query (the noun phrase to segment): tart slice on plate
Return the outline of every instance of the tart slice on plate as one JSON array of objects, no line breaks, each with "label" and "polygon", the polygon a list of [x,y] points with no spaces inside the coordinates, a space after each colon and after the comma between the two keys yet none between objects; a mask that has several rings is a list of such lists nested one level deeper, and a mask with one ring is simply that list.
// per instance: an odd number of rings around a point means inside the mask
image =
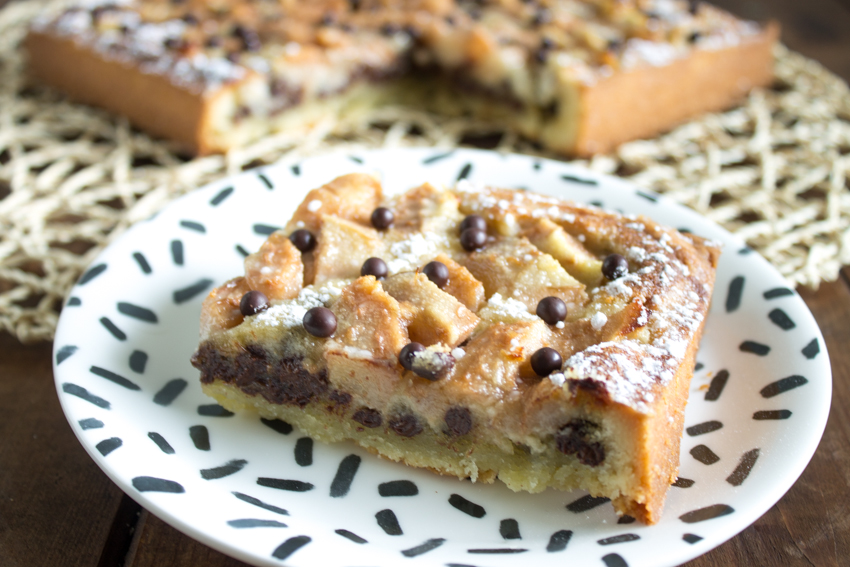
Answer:
[{"label": "tart slice on plate", "polygon": [[475,186],[463,180],[451,190],[423,184],[397,196],[384,197],[380,183],[371,176],[351,173],[310,192],[287,224],[245,260],[245,273],[213,290],[202,305],[200,345],[191,362],[200,370],[203,389],[226,408],[286,420],[319,441],[351,440],[384,458],[483,483],[499,479],[514,491],[583,489],[611,499],[616,510],[650,524],[659,520],[667,490],[677,476],[684,412],[697,349],[711,296],[719,250],[715,243],[659,225],[643,217],[625,216],[524,191]]}]

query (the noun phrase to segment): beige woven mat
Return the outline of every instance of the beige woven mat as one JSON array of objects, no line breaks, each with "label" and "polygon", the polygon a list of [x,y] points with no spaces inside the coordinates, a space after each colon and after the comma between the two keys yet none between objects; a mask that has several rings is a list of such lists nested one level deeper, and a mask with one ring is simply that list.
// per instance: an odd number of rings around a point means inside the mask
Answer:
[{"label": "beige woven mat", "polygon": [[[213,180],[258,165],[342,147],[432,146],[453,147],[472,137],[490,134],[500,150],[542,154],[529,144],[509,134],[490,133],[485,125],[441,118],[402,109],[380,109],[366,123],[320,123],[305,139],[280,134],[226,155],[186,160],[170,150],[168,145],[129,128],[123,119],[89,108],[70,104],[54,92],[27,86],[19,44],[27,22],[40,9],[38,2],[13,3],[0,11],[0,326],[26,342],[51,339],[65,294],[95,255],[133,222],[147,217],[176,197]],[[842,264],[850,263],[850,93],[846,84],[813,61],[780,47],[776,52],[777,88],[753,93],[742,107],[723,113],[706,116],[655,140],[627,143],[614,155],[598,157],[585,164],[596,170],[617,174],[696,209],[738,235],[771,261],[793,285],[817,286],[821,281],[835,279]]]}]

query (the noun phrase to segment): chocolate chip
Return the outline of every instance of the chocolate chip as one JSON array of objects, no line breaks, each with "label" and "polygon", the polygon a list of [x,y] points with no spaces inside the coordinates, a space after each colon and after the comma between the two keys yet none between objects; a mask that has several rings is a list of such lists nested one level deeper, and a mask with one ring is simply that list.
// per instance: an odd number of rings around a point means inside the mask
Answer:
[{"label": "chocolate chip", "polygon": [[241,59],[241,54],[238,52],[232,51],[230,52],[229,52],[225,55],[226,59],[232,63],[238,63]]},{"label": "chocolate chip", "polygon": [[378,207],[373,212],[371,216],[371,225],[378,230],[383,230],[388,228],[394,223],[394,214],[390,209],[383,207]]},{"label": "chocolate chip", "polygon": [[454,366],[455,359],[450,353],[440,352],[431,352],[427,357],[423,356],[414,356],[411,361],[412,371],[418,376],[426,379],[430,381],[437,381],[442,379],[451,371]]},{"label": "chocolate chip", "polygon": [[164,46],[168,49],[178,51],[183,49],[186,47],[186,43],[183,39],[177,38],[167,38],[164,42]]},{"label": "chocolate chip", "polygon": [[262,46],[258,33],[254,30],[240,24],[236,24],[233,29],[233,36],[241,40],[245,49],[249,51],[259,51]]},{"label": "chocolate chip", "polygon": [[369,408],[361,408],[353,414],[352,419],[357,422],[368,428],[375,428],[382,425],[382,416],[377,410]]},{"label": "chocolate chip", "polygon": [[532,25],[538,26],[549,23],[553,19],[550,11],[544,8],[540,8],[542,9],[537,10],[532,20]]},{"label": "chocolate chip", "polygon": [[487,228],[487,223],[485,219],[481,216],[476,214],[472,214],[465,217],[463,221],[461,222],[459,232],[462,233],[466,230],[472,228],[480,230],[486,232]]},{"label": "chocolate chip", "polygon": [[255,289],[244,294],[240,302],[240,310],[243,316],[248,316],[256,314],[266,310],[269,306],[269,301],[265,294]]},{"label": "chocolate chip", "polygon": [[336,20],[335,14],[331,12],[326,12],[323,16],[321,20],[321,26],[329,26],[333,25]]},{"label": "chocolate chip", "polygon": [[224,43],[223,39],[219,36],[210,36],[206,41],[206,46],[212,48],[221,47]]},{"label": "chocolate chip", "polygon": [[564,321],[567,315],[567,307],[563,300],[557,297],[551,296],[542,299],[538,304],[536,310],[536,314],[549,325],[555,325],[559,322]]},{"label": "chocolate chip", "polygon": [[362,2],[362,0],[349,0],[349,4],[351,11],[357,11],[361,8]]},{"label": "chocolate chip", "polygon": [[603,261],[601,270],[603,275],[609,280],[615,280],[627,274],[628,272],[628,262],[622,255],[614,253],[607,256]]},{"label": "chocolate chip", "polygon": [[412,370],[412,365],[415,354],[425,350],[425,346],[417,342],[411,342],[402,348],[398,356],[399,362],[405,369]]},{"label": "chocolate chip", "polygon": [[303,318],[303,325],[306,331],[312,335],[318,337],[323,338],[331,336],[337,328],[337,320],[335,315],[330,309],[323,307],[314,307],[307,311]]},{"label": "chocolate chip", "polygon": [[536,374],[543,377],[547,376],[553,372],[560,369],[563,361],[561,355],[554,349],[547,347],[543,347],[532,354],[530,361],[532,368]]},{"label": "chocolate chip", "polygon": [[593,467],[600,465],[605,460],[605,450],[603,445],[598,442],[591,441],[590,437],[594,430],[598,429],[598,425],[586,420],[574,419],[562,428],[555,437],[556,447],[559,451],[567,455],[574,455],[583,464]]},{"label": "chocolate chip", "polygon": [[467,251],[473,251],[482,249],[486,245],[487,237],[486,231],[475,228],[468,228],[461,233],[460,240],[461,246]]},{"label": "chocolate chip", "polygon": [[388,274],[388,266],[382,259],[375,257],[371,257],[365,261],[361,268],[360,272],[361,276],[373,276],[378,279],[384,279]]},{"label": "chocolate chip", "polygon": [[703,35],[699,32],[695,31],[688,35],[688,42],[692,44],[697,43]]},{"label": "chocolate chip", "polygon": [[405,414],[394,418],[389,421],[389,425],[392,430],[399,435],[405,437],[412,437],[422,432],[423,428],[416,417],[411,414]]},{"label": "chocolate chip", "polygon": [[442,289],[448,282],[449,278],[449,270],[444,263],[437,261],[430,262],[423,268],[422,273],[427,276],[429,280]]},{"label": "chocolate chip", "polygon": [[185,13],[182,18],[185,23],[189,25],[194,25],[198,24],[199,20],[198,19],[194,14],[190,13]]},{"label": "chocolate chip", "polygon": [[394,35],[402,30],[399,25],[395,23],[391,22],[387,22],[381,26],[380,31],[382,35],[389,36]]},{"label": "chocolate chip", "polygon": [[472,416],[470,410],[465,407],[452,407],[446,411],[444,418],[448,430],[448,434],[455,437],[468,434],[472,427]]},{"label": "chocolate chip", "polygon": [[289,237],[290,240],[297,249],[303,253],[309,252],[315,248],[317,241],[314,235],[306,229],[298,229],[292,233]]}]

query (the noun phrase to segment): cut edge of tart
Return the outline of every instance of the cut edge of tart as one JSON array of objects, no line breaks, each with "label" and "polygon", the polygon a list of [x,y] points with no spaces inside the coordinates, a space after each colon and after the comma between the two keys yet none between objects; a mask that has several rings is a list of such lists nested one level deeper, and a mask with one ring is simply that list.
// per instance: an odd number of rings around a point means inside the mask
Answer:
[{"label": "cut edge of tart", "polygon": [[616,511],[650,524],[659,521],[667,490],[677,477],[684,414],[699,341],[709,306],[719,252],[718,244],[662,226],[644,217],[625,216],[524,191],[475,186],[463,180],[451,191],[425,184],[396,196],[384,197],[380,183],[371,176],[351,173],[309,192],[288,223],[245,260],[245,273],[210,292],[202,307],[200,345],[191,362],[200,370],[203,390],[232,412],[247,410],[292,423],[312,438],[328,442],[351,440],[379,456],[448,475],[484,482],[500,480],[514,491],[585,489],[594,496],[611,498]]}]

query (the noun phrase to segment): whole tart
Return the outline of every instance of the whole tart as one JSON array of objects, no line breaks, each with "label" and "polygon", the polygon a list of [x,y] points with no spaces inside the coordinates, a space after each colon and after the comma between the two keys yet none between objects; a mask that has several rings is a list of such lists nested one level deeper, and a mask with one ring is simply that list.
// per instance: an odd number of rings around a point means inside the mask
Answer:
[{"label": "whole tart", "polygon": [[390,104],[451,115],[466,115],[518,132],[556,153],[583,155],[609,151],[624,141],[654,135],[698,114],[731,106],[754,87],[770,83],[778,27],[742,21],[705,3],[674,0],[292,0],[270,1],[210,0],[86,0],[57,13],[36,19],[25,42],[32,76],[62,90],[77,100],[121,113],[138,126],[196,153],[223,152],[272,132],[300,130],[335,115],[353,119],[371,109]]},{"label": "whole tart", "polygon": [[327,442],[351,440],[384,458],[479,482],[503,481],[513,491],[580,490],[611,499],[617,512],[650,524],[659,520],[668,488],[677,476],[684,414],[695,358],[712,291],[719,251],[715,243],[659,225],[644,217],[625,216],[524,191],[475,186],[464,180],[451,190],[425,184],[387,199],[375,177],[351,173],[309,192],[288,223],[245,260],[245,273],[213,290],[202,305],[199,346],[191,361],[200,371],[203,390],[230,411],[250,411],[290,422],[315,439]]}]

